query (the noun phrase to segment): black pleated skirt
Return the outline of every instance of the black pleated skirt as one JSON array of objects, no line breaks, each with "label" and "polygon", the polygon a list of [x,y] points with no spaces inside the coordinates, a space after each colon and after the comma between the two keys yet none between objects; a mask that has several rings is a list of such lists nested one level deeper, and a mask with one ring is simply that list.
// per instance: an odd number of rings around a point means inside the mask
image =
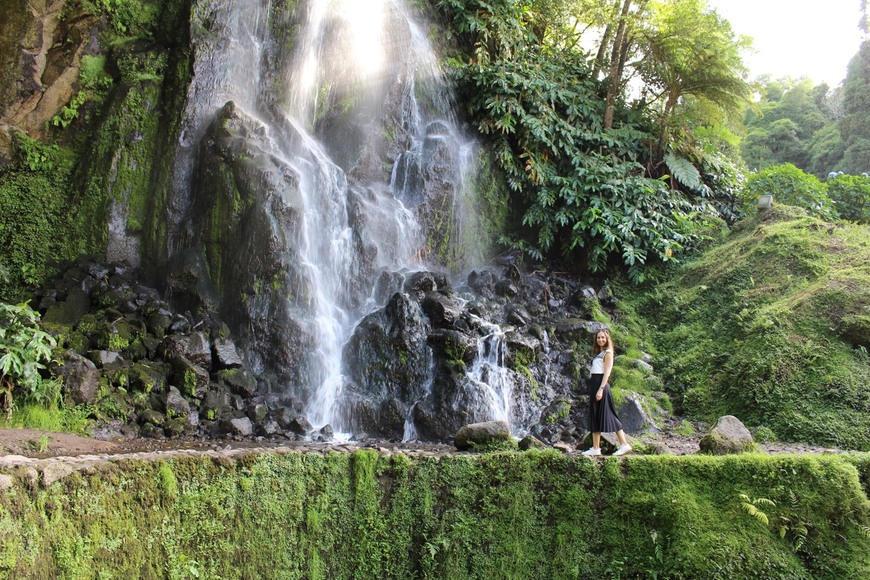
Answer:
[{"label": "black pleated skirt", "polygon": [[603,432],[607,433],[615,432],[624,429],[616,413],[612,394],[609,386],[605,389],[601,400],[596,402],[596,393],[600,387],[603,376],[602,374],[593,374],[588,381],[588,392],[590,400],[589,405],[589,431],[595,433]]}]

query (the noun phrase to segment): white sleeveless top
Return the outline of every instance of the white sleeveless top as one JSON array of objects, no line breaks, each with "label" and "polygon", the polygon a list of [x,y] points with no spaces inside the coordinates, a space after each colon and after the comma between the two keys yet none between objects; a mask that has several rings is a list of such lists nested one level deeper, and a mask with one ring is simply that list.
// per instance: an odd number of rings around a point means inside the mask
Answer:
[{"label": "white sleeveless top", "polygon": [[591,374],[604,374],[604,358],[606,353],[610,350],[606,349],[601,352],[592,359],[591,368]]}]

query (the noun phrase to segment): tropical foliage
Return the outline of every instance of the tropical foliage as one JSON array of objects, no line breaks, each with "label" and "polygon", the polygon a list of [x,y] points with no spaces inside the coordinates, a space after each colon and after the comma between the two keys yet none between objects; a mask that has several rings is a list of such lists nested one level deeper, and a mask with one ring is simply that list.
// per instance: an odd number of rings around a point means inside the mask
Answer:
[{"label": "tropical foliage", "polygon": [[42,404],[51,404],[56,403],[60,393],[59,383],[55,380],[44,379],[40,372],[52,358],[52,350],[56,345],[55,339],[38,326],[39,315],[26,304],[15,305],[0,303],[0,409],[11,415],[14,404],[13,396],[18,392],[25,400]]},{"label": "tropical foliage", "polygon": [[810,79],[773,79],[763,76],[757,88],[759,99],[745,110],[744,120],[747,132],[740,145],[741,154],[749,168],[760,169],[773,165],[789,163],[820,178],[840,172],[857,175],[870,172],[870,81],[870,42],[865,42],[850,63],[846,77],[842,84],[832,88],[826,84],[814,85]]},{"label": "tropical foliage", "polygon": [[870,224],[870,177],[850,175],[838,175],[826,182],[828,196],[832,201],[840,218],[865,224]]},{"label": "tropical foliage", "polygon": [[[523,229],[511,242],[536,257],[554,253],[577,260],[594,272],[620,262],[635,281],[644,280],[647,263],[668,262],[701,239],[701,232],[718,216],[731,220],[737,213],[734,182],[722,182],[722,175],[736,176],[737,172],[721,169],[731,163],[715,151],[720,132],[693,130],[701,127],[693,117],[701,101],[722,111],[735,108],[747,91],[738,47],[727,24],[698,0],[645,3],[583,2],[535,2],[524,5],[509,1],[443,0],[438,3],[465,54],[453,63],[461,95],[478,130],[486,137],[514,195]],[[576,33],[580,21],[601,37],[595,57],[579,48],[583,35]],[[643,95],[629,103],[627,86],[630,77],[644,81]],[[629,62],[629,55],[649,57]],[[694,16],[701,20],[685,29]]]}]

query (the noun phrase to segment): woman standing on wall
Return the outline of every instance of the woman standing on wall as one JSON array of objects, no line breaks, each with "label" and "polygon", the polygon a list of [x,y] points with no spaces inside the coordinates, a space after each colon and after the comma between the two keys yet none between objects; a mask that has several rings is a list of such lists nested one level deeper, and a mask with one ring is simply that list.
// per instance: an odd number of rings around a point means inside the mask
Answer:
[{"label": "woman standing on wall", "polygon": [[621,423],[616,413],[609,382],[614,360],[614,347],[609,331],[601,329],[597,332],[594,339],[591,375],[588,382],[589,396],[589,429],[592,433],[592,447],[581,454],[585,456],[601,456],[600,442],[601,432],[615,432],[619,443],[618,449],[614,452],[613,456],[620,456],[629,453],[632,448],[628,443]]}]

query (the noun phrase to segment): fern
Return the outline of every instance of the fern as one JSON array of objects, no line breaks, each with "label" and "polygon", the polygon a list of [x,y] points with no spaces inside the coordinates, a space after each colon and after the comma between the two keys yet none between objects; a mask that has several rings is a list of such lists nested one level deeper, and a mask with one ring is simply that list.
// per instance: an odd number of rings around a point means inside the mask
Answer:
[{"label": "fern", "polygon": [[745,494],[740,493],[739,497],[742,509],[750,515],[766,526],[769,524],[769,518],[765,512],[758,508],[758,504],[775,507],[775,502],[766,498],[758,498],[752,499]]},{"label": "fern", "polygon": [[671,153],[665,155],[664,160],[673,177],[681,184],[692,191],[699,191],[702,187],[701,177],[697,168],[689,161],[683,157],[679,157]]}]

